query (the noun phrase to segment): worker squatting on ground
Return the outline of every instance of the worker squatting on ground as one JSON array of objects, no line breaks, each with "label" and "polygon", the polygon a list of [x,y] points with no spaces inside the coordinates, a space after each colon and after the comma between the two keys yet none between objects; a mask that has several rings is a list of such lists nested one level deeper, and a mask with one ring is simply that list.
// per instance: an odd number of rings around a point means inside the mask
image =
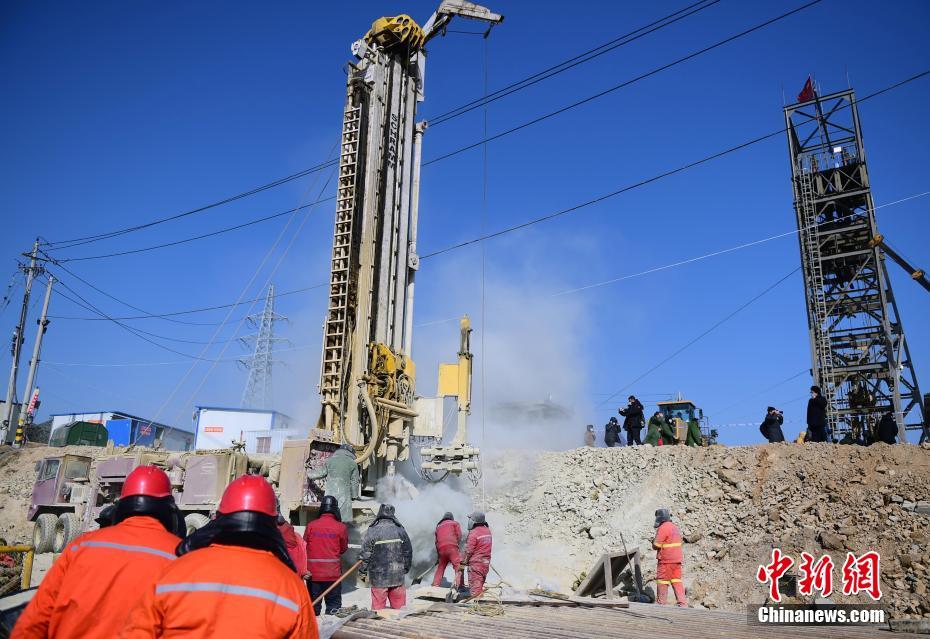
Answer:
[{"label": "worker squatting on ground", "polygon": [[437,525],[435,531],[435,542],[438,559],[437,569],[433,579],[432,585],[436,587],[440,586],[447,566],[451,563],[454,573],[454,585],[457,587],[461,585],[460,573],[461,559],[460,549],[462,537],[461,527],[450,512],[446,512]]},{"label": "worker squatting on ground", "polygon": [[656,602],[661,605],[666,603],[669,584],[671,585],[679,607],[688,607],[682,580],[682,564],[683,560],[682,545],[682,536],[678,527],[672,522],[668,509],[662,508],[655,512],[655,521],[656,535],[652,545],[657,551],[657,571],[656,575],[657,593]]},{"label": "worker squatting on ground", "polygon": [[247,637],[251,639],[317,639],[318,633],[314,614],[306,587],[296,572],[276,524],[277,515],[274,490],[262,476],[246,475],[230,483],[220,500],[216,518],[185,539],[176,549],[177,557],[148,587],[131,589],[142,594],[119,637],[129,639],[168,637],[202,638],[209,637]]},{"label": "worker squatting on ground", "polygon": [[307,566],[307,556],[306,543],[296,532],[293,526],[285,519],[280,510],[280,502],[276,501],[277,513],[277,517],[276,521],[278,530],[282,537],[289,555],[298,575],[305,580],[309,579],[309,572]]},{"label": "worker squatting on ground", "polygon": [[113,638],[123,626],[127,616],[145,588],[153,583],[162,570],[175,561],[175,548],[181,539],[176,535],[178,519],[169,478],[163,471],[153,466],[139,466],[128,475],[108,526],[82,535],[70,543],[54,563],[10,635],[16,639],[55,637],[62,639]]},{"label": "worker squatting on ground", "polygon": [[308,480],[326,479],[326,493],[332,496],[337,500],[340,509],[341,521],[351,523],[353,515],[352,508],[352,499],[359,494],[359,472],[353,449],[350,444],[342,444],[331,456],[327,458],[323,468],[307,471]]},{"label": "worker squatting on ground", "polygon": [[[310,573],[309,590],[311,599],[315,600],[341,577],[341,556],[348,550],[348,535],[346,525],[341,522],[339,504],[335,497],[326,494],[321,500],[318,518],[307,524],[304,535],[307,546],[307,567]],[[342,584],[338,583],[325,596],[326,614],[332,614],[342,607]],[[318,603],[314,605],[314,614],[319,615],[322,609],[322,603]]]},{"label": "worker squatting on ground", "polygon": [[406,604],[405,577],[412,563],[412,544],[404,528],[396,518],[394,506],[387,504],[382,504],[375,520],[366,531],[362,545],[360,558],[362,562],[358,572],[363,578],[367,578],[371,587],[372,610],[380,610],[385,608],[388,601],[392,609],[400,609]]},{"label": "worker squatting on ground", "polygon": [[484,585],[490,566],[492,547],[492,536],[484,512],[474,512],[468,516],[469,520],[469,533],[467,539],[461,569],[468,568],[468,583],[471,596],[480,595],[484,590]]},{"label": "worker squatting on ground", "polygon": [[640,438],[641,431],[645,423],[644,414],[644,408],[642,404],[635,396],[631,395],[628,399],[628,405],[624,408],[618,410],[619,414],[624,417],[623,430],[627,431],[627,446],[640,445],[643,443]]},{"label": "worker squatting on ground", "polygon": [[649,420],[647,434],[643,443],[655,446],[677,444],[677,439],[672,426],[667,422],[663,413],[657,411]]}]

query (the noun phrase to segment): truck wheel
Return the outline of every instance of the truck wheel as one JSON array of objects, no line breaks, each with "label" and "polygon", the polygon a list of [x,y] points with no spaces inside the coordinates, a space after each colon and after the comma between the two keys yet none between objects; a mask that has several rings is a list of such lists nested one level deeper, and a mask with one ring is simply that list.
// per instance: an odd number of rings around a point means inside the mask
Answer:
[{"label": "truck wheel", "polygon": [[49,553],[52,549],[57,521],[56,515],[49,513],[45,513],[38,516],[34,524],[33,537],[33,544],[36,554]]},{"label": "truck wheel", "polygon": [[52,550],[56,553],[62,552],[72,540],[80,534],[80,529],[81,525],[80,521],[75,513],[63,513],[59,517],[56,523],[53,546]]},{"label": "truck wheel", "polygon": [[192,513],[185,516],[186,532],[187,535],[191,535],[195,531],[205,525],[209,522],[209,518],[202,514],[196,513]]}]

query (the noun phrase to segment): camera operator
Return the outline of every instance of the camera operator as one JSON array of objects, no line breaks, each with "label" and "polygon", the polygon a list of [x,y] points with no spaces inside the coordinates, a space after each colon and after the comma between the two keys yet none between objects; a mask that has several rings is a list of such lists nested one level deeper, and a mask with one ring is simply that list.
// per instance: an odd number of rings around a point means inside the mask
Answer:
[{"label": "camera operator", "polygon": [[783,413],[774,407],[769,406],[764,420],[760,426],[760,433],[771,443],[785,442],[785,439],[781,427],[784,420]]}]

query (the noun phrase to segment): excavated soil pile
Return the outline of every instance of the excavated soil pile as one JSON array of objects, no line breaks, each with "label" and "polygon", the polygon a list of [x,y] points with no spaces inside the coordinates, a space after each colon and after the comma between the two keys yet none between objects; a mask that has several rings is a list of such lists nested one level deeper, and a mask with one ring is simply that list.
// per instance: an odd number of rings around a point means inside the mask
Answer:
[{"label": "excavated soil pile", "polygon": [[[835,563],[833,602],[870,602],[866,594],[847,598],[842,595],[842,568],[848,550],[858,555],[872,549],[881,552],[882,603],[900,616],[930,616],[930,446],[855,446],[782,444],[728,448],[645,447],[601,449],[586,448],[558,453],[504,455],[486,465],[488,508],[498,516],[496,540],[503,537],[502,555],[494,560],[526,588],[532,579],[568,592],[573,582],[602,552],[622,550],[621,532],[628,546],[638,545],[645,554],[645,579],[654,578],[655,555],[651,547],[654,510],[667,505],[684,533],[685,582],[692,605],[744,611],[747,603],[763,603],[767,589],[754,580],[759,565],[769,563],[773,546],[800,562],[800,551],[807,551],[816,558],[828,553]],[[560,577],[545,569],[546,557],[535,563],[508,560],[507,549],[518,545],[524,556],[533,555],[532,546],[545,547],[549,563],[559,565]]]}]

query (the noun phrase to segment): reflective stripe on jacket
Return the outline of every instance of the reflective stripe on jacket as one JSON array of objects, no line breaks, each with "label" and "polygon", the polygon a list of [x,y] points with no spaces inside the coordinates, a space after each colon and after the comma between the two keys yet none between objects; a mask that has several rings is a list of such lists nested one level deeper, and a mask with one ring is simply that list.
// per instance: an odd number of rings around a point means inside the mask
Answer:
[{"label": "reflective stripe on jacket", "polygon": [[181,539],[166,531],[162,524],[150,517],[133,516],[116,525],[81,535],[69,544],[54,563],[19,620],[11,636],[16,639],[47,638],[83,639],[112,638],[121,629],[128,613],[164,568],[176,560],[174,550]]},{"label": "reflective stripe on jacket", "polygon": [[360,557],[362,564],[359,570],[361,574],[367,574],[372,588],[390,588],[404,585],[406,574],[412,565],[412,544],[404,528],[392,516],[377,519],[367,530],[363,540]]},{"label": "reflective stripe on jacket", "polygon": [[312,581],[334,581],[342,575],[340,557],[348,549],[348,538],[346,526],[329,513],[325,513],[317,519],[307,524],[304,534],[304,539],[307,544],[307,568],[311,574]]},{"label": "reflective stripe on jacket", "polygon": [[298,576],[270,552],[251,548],[214,544],[181,556],[163,572],[130,614],[127,625],[119,636],[134,639],[163,637],[168,638],[247,637],[254,639],[317,639],[319,634],[306,586]]},{"label": "reflective stripe on jacket", "polygon": [[682,536],[677,525],[670,521],[662,523],[657,530],[655,539],[652,546],[657,549],[657,557],[658,563],[682,563],[683,559],[682,546]]},{"label": "reflective stripe on jacket", "polygon": [[492,535],[489,527],[485,525],[476,525],[470,530],[467,540],[465,550],[465,563],[469,566],[473,564],[489,564],[491,559],[492,547]]}]

